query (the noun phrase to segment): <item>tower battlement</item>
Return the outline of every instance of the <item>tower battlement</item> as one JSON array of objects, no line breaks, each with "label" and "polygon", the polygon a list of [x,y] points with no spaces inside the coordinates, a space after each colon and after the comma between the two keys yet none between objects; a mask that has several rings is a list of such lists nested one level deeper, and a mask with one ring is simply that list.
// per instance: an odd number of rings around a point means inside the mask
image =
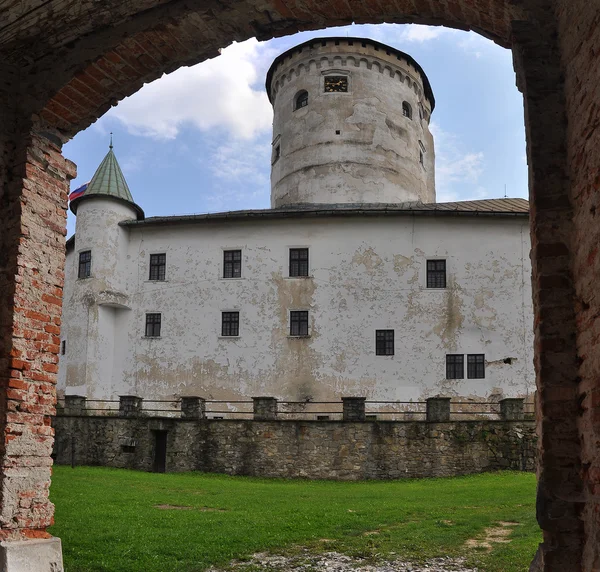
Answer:
[{"label": "tower battlement", "polygon": [[435,104],[432,90],[426,75],[417,62],[407,54],[375,41],[358,38],[324,38],[311,40],[289,50],[275,59],[267,75],[267,92],[274,109],[271,196],[272,207],[280,207],[295,204],[338,203],[366,203],[435,202],[434,143],[429,128],[429,120]]}]

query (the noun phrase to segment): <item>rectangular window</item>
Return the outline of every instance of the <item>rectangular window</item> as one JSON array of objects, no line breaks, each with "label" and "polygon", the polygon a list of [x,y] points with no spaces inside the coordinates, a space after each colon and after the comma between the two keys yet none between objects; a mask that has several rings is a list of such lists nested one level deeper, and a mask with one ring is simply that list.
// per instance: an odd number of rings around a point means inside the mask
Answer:
[{"label": "rectangular window", "polygon": [[485,379],[485,354],[467,354],[467,379]]},{"label": "rectangular window", "polygon": [[290,336],[308,336],[308,311],[290,311]]},{"label": "rectangular window", "polygon": [[61,343],[61,355],[65,355],[66,351],[66,340],[63,340]]},{"label": "rectangular window", "polygon": [[376,330],[376,355],[394,355],[394,330]]},{"label": "rectangular window", "polygon": [[309,275],[309,248],[290,248],[289,255],[289,277],[305,277]]},{"label": "rectangular window", "polygon": [[79,252],[79,259],[78,278],[87,278],[91,276],[91,251],[90,250],[86,251]]},{"label": "rectangular window", "polygon": [[161,313],[146,313],[146,318],[145,337],[160,337],[161,333]]},{"label": "rectangular window", "polygon": [[241,250],[225,250],[224,253],[224,261],[223,278],[241,278]]},{"label": "rectangular window", "polygon": [[427,260],[427,288],[446,288],[446,260]]},{"label": "rectangular window", "polygon": [[166,254],[162,253],[163,254],[150,254],[150,263],[149,280],[164,281],[166,276]]},{"label": "rectangular window", "polygon": [[230,336],[239,336],[239,312],[222,312],[222,330],[221,335],[229,337]]},{"label": "rectangular window", "polygon": [[460,354],[447,354],[446,357],[446,379],[464,379],[464,355]]}]

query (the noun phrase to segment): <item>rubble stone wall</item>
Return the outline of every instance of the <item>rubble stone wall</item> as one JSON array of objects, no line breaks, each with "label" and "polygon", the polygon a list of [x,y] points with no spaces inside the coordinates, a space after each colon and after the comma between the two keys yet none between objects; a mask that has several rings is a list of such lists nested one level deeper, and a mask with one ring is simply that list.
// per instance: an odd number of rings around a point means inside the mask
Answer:
[{"label": "rubble stone wall", "polygon": [[443,423],[409,422],[263,421],[233,420],[193,420],[88,416],[60,416],[55,419],[56,439],[54,454],[57,464],[97,465],[151,471],[154,467],[156,432],[167,431],[166,472],[199,471],[265,477],[347,480],[370,479],[388,479],[455,476],[504,469],[533,471],[535,467],[535,429],[533,421],[468,421]]}]

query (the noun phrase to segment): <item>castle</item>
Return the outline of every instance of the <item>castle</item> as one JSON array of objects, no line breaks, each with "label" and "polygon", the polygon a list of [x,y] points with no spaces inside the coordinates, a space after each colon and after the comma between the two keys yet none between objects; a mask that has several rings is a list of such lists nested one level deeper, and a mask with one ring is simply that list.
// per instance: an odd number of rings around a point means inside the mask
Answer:
[{"label": "castle", "polygon": [[174,399],[187,395],[234,402],[262,394],[295,401],[327,401],[354,394],[381,401],[411,401],[438,395],[482,400],[529,396],[535,389],[528,202],[523,198],[435,203],[434,141],[428,125],[436,102],[426,74],[408,54],[369,39],[330,37],[308,40],[275,58],[265,82],[274,111],[271,182],[272,209],[147,218],[134,200],[111,147],[85,191],[71,200],[71,210],[77,215],[76,234],[68,240],[58,391],[94,399],[117,399],[119,395],[137,395],[149,399]]}]

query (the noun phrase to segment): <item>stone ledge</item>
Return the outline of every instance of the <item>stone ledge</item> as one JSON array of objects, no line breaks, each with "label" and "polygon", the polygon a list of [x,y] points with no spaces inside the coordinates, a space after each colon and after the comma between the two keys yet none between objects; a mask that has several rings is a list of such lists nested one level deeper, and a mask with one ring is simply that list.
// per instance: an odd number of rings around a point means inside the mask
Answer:
[{"label": "stone ledge", "polygon": [[60,538],[52,537],[48,539],[40,539],[20,541],[6,541],[0,542],[0,572],[64,572],[62,556],[62,548]]}]

